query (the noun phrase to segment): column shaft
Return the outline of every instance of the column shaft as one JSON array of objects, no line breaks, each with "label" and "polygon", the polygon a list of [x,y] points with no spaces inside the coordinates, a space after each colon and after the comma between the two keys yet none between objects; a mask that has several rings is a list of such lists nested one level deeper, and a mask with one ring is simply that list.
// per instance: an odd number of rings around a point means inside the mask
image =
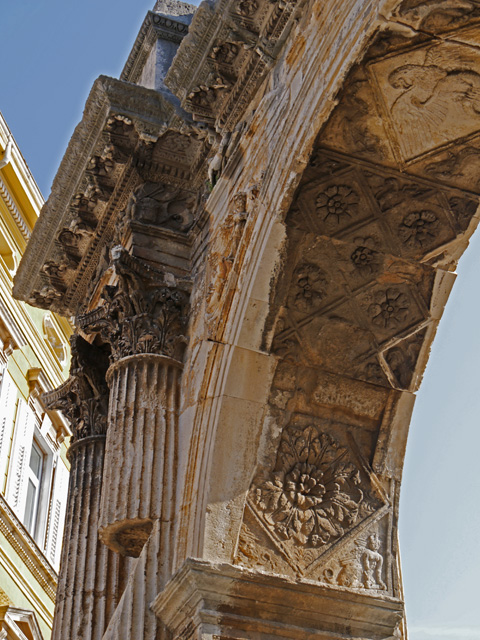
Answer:
[{"label": "column shaft", "polygon": [[170,508],[169,501],[164,496],[171,496],[175,480],[175,458],[177,454],[176,427],[178,408],[178,388],[181,371],[179,363],[165,356],[150,354],[127,356],[112,365],[107,376],[110,388],[110,401],[99,529],[101,540],[113,550],[125,555],[138,557],[151,531],[155,520],[168,518],[164,511]]},{"label": "column shaft", "polygon": [[125,578],[128,574],[128,559],[123,558],[106,548],[98,539],[98,525],[102,476],[105,447],[105,436],[92,436],[80,440],[73,444],[70,450],[71,472],[69,486],[69,494],[59,580],[57,592],[52,640],[78,639],[87,640],[100,640],[122,594],[125,584]]}]

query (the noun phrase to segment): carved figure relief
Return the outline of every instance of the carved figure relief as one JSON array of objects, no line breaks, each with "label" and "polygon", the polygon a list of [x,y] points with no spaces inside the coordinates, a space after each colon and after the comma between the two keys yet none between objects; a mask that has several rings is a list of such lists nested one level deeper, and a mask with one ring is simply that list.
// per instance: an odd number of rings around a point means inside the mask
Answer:
[{"label": "carved figure relief", "polygon": [[360,507],[364,506],[364,493],[360,487],[361,481],[359,469],[351,459],[346,448],[342,446],[330,435],[321,431],[317,426],[297,427],[290,425],[283,432],[274,469],[265,481],[254,483],[250,491],[249,499],[266,527],[280,539],[292,541],[296,545],[312,548],[321,547],[338,539],[355,524],[359,518]]},{"label": "carved figure relief", "polygon": [[135,191],[130,201],[127,216],[131,219],[176,231],[187,232],[193,223],[194,217],[195,196],[180,189],[160,183],[147,182]]},{"label": "carved figure relief", "polygon": [[259,7],[257,0],[240,0],[237,5],[237,10],[240,15],[244,17],[252,17],[257,11]]},{"label": "carved figure relief", "polygon": [[477,0],[438,0],[434,2],[430,0],[404,0],[395,13],[404,20],[421,30],[429,31],[435,33],[460,27],[469,23],[471,20],[480,18],[480,5]]},{"label": "carved figure relief", "polygon": [[235,60],[240,50],[240,48],[238,44],[230,42],[226,42],[217,46],[212,49],[211,57],[219,63],[231,65]]},{"label": "carved figure relief", "polygon": [[380,551],[382,544],[380,535],[376,532],[369,535],[360,536],[349,549],[332,562],[325,568],[320,576],[320,580],[327,583],[347,587],[353,589],[360,589],[386,591],[387,586],[384,580],[384,559]]},{"label": "carved figure relief", "polygon": [[447,43],[442,43],[413,51],[406,54],[375,63],[371,65],[381,85],[382,91],[405,162],[411,160],[433,149],[480,129],[480,54],[470,47]]}]

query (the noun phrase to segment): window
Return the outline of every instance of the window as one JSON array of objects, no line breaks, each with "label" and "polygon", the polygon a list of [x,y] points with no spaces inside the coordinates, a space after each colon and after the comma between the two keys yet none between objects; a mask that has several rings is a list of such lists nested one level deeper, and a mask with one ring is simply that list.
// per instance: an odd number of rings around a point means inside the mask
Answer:
[{"label": "window", "polygon": [[24,521],[25,526],[31,535],[34,536],[37,520],[38,510],[44,465],[44,460],[45,456],[35,438],[32,443],[29,465],[27,469],[27,488],[26,503]]}]

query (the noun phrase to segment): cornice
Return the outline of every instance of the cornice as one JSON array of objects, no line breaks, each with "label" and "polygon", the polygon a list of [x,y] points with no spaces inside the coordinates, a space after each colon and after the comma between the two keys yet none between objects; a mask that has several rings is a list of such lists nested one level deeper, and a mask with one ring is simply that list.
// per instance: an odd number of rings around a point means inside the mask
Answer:
[{"label": "cornice", "polygon": [[274,1],[260,0],[219,0],[214,3],[205,1],[199,7],[192,21],[188,34],[184,39],[166,76],[165,83],[180,100],[183,109],[194,114],[195,119],[207,122],[218,131],[225,133],[233,131],[255,94],[266,74],[273,66],[289,32],[294,13],[300,9],[303,0]]},{"label": "cornice", "polygon": [[[142,171],[147,180],[163,173],[167,182],[192,188],[193,176],[188,167],[164,162],[160,164],[147,160],[151,145],[169,130],[180,132],[192,130],[188,121],[169,99],[153,90],[101,75],[94,84],[86,104],[83,119],[75,130],[53,184],[51,196],[42,211],[14,280],[14,295],[21,300],[68,315],[75,314],[94,275],[104,248],[113,236],[116,220],[120,212],[125,209],[130,194],[141,181]],[[77,230],[71,228],[82,212],[74,198],[95,201],[95,220]],[[61,237],[62,230],[70,237],[76,239],[80,246],[73,258],[68,243],[66,249]],[[198,155],[196,151],[186,155],[189,162]],[[123,128],[119,135],[114,128],[118,125]],[[56,267],[49,270],[50,263]]]},{"label": "cornice", "polygon": [[30,537],[20,521],[14,513],[2,495],[0,495],[0,531],[38,582],[50,599],[54,602],[58,578],[57,574],[34,541]]},{"label": "cornice", "polygon": [[[122,81],[136,83],[140,77],[148,57],[156,41],[160,39],[180,44],[184,37],[188,32],[188,25],[171,17],[149,11],[141,27],[132,49],[128,57],[120,77]],[[196,6],[191,8],[195,10]]]},{"label": "cornice", "polygon": [[24,239],[28,242],[31,236],[31,232],[25,222],[22,215],[15,204],[9,193],[8,189],[0,175],[0,196],[2,197],[5,204],[16,224],[20,232]]},{"label": "cornice", "polygon": [[0,141],[3,148],[4,148],[9,137],[13,140],[12,159],[9,164],[12,168],[23,190],[36,214],[37,214],[44,202],[43,196],[8,126],[8,125],[0,111]]}]

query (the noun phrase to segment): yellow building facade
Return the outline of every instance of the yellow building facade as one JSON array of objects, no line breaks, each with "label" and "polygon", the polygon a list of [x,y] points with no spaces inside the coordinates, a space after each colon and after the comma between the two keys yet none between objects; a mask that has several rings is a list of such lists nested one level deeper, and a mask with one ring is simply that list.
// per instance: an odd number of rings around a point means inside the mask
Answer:
[{"label": "yellow building facade", "polygon": [[66,319],[14,300],[11,293],[13,277],[43,204],[43,198],[3,117],[0,112],[0,639],[48,640],[51,632],[68,486],[69,465],[66,456],[67,444],[70,433],[68,423],[59,413],[46,411],[41,395],[61,385],[68,375],[70,325]]}]

